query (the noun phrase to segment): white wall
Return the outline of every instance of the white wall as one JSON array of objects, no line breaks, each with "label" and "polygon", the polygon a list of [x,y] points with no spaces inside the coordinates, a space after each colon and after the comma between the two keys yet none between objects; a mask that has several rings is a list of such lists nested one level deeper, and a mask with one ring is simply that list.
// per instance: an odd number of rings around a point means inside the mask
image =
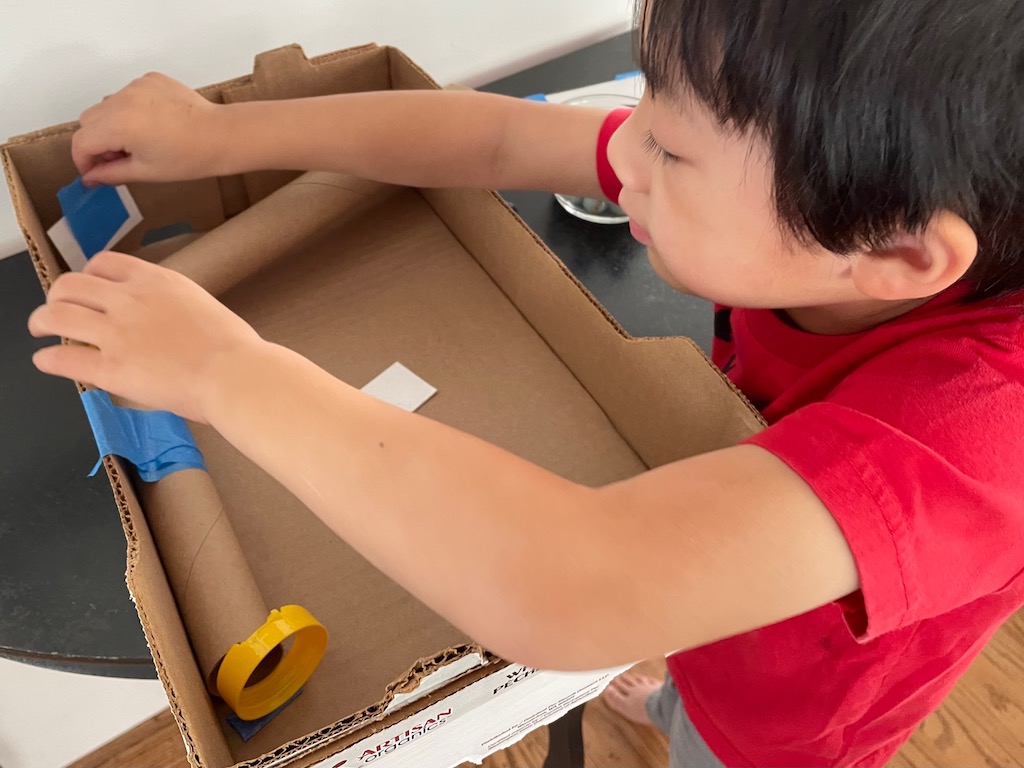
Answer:
[{"label": "white wall", "polygon": [[[0,139],[77,118],[84,109],[145,71],[159,70],[196,87],[250,72],[254,53],[294,42],[301,44],[309,56],[368,42],[397,45],[441,83],[460,82],[475,86],[628,29],[633,0],[237,0],[4,0],[0,37]],[[4,185],[0,197],[0,257],[24,249]]]}]

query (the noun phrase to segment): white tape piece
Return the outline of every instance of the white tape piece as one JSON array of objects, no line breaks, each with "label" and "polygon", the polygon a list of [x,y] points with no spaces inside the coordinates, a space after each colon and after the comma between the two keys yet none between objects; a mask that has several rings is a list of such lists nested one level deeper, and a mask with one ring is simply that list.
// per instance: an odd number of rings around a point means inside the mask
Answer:
[{"label": "white tape piece", "polygon": [[402,364],[397,362],[362,388],[362,391],[381,400],[410,412],[415,412],[436,393],[437,389],[419,377]]}]

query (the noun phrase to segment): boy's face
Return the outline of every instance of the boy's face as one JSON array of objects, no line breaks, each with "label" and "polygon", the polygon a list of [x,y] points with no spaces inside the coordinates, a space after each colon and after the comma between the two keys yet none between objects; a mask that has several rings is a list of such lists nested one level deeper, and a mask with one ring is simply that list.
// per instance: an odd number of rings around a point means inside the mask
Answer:
[{"label": "boy's face", "polygon": [[731,133],[721,127],[705,107],[689,97],[681,100],[654,98],[647,92],[632,115],[613,136],[608,149],[610,163],[623,184],[619,205],[629,214],[634,236],[648,247],[650,261],[661,278],[678,290],[731,306],[771,308],[821,307],[858,300],[849,278],[851,258],[841,257],[820,247],[803,245],[778,221],[773,201],[772,168],[765,143],[750,136]]}]

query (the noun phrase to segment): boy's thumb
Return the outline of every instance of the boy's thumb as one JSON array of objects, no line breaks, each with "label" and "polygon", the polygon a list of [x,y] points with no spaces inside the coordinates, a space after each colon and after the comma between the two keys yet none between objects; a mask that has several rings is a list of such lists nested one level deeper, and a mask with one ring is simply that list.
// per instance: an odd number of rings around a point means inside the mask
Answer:
[{"label": "boy's thumb", "polygon": [[130,157],[121,158],[97,164],[83,175],[82,179],[84,184],[89,187],[100,185],[116,185],[125,183],[135,180],[133,177]]}]

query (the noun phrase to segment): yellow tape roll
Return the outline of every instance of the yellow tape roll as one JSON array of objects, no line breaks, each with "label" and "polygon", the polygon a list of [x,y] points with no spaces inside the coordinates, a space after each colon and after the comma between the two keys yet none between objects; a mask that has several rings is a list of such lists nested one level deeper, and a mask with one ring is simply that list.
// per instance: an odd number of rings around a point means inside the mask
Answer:
[{"label": "yellow tape roll", "polygon": [[[242,720],[256,720],[269,714],[285,704],[307,681],[321,661],[327,645],[327,630],[305,609],[297,605],[286,605],[271,612],[266,622],[245,641],[233,645],[224,656],[217,674],[217,690],[228,705]],[[246,685],[261,662],[288,638],[294,638],[292,646],[266,677],[250,686]]]}]

